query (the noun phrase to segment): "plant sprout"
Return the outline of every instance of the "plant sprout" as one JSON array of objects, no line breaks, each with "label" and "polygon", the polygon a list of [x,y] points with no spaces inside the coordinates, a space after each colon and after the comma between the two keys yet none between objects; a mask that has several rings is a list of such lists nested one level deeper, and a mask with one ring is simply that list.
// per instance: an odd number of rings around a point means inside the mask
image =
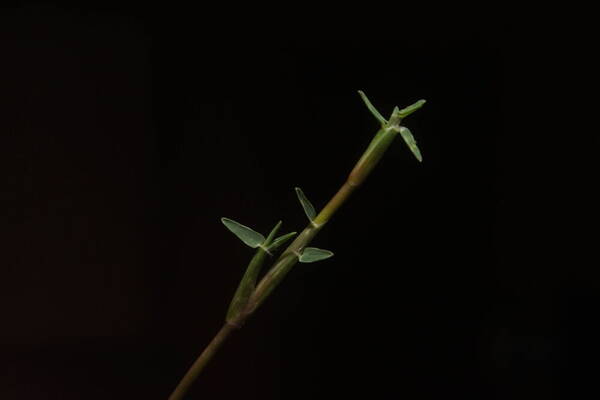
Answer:
[{"label": "plant sprout", "polygon": [[[389,119],[385,119],[368,99],[364,92],[358,91],[368,109],[380,124],[380,128],[355,166],[344,183],[322,210],[318,213],[299,186],[295,188],[298,199],[309,221],[308,225],[298,236],[295,231],[277,237],[282,224],[280,220],[266,237],[247,226],[228,218],[221,218],[222,223],[246,245],[257,250],[248,265],[231,302],[227,312],[224,325],[190,368],[169,398],[169,400],[181,400],[201,372],[214,355],[230,333],[242,327],[246,320],[253,314],[297,263],[309,263],[321,261],[334,256],[331,251],[308,246],[317,234],[346,200],[352,192],[362,184],[382,157],[396,136],[400,135],[419,162],[422,162],[422,155],[410,130],[400,125],[403,119],[423,106],[426,100],[421,100],[403,109],[395,107]],[[277,257],[262,279],[258,281],[261,269],[270,256],[274,256],[277,250],[294,236],[295,240]]]}]

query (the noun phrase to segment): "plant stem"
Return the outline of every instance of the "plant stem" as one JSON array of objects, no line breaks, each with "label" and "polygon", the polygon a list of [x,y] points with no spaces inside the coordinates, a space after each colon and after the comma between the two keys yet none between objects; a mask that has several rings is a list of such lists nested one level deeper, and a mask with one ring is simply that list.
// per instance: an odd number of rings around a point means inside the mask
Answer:
[{"label": "plant stem", "polygon": [[206,365],[212,358],[222,344],[232,331],[236,330],[236,326],[226,323],[208,345],[187,372],[169,398],[169,400],[181,400],[197,377],[202,371]]},{"label": "plant stem", "polygon": [[[235,306],[235,312],[228,315],[227,322],[188,371],[168,400],[181,400],[193,382],[213,356],[227,336],[235,329],[239,328],[246,320],[266,299],[298,261],[301,253],[339,208],[346,202],[349,197],[365,180],[383,156],[397,134],[401,132],[400,123],[403,117],[409,115],[423,105],[425,101],[421,100],[414,104],[402,110],[395,108],[388,122],[372,105],[363,93],[359,92],[369,109],[382,125],[366,150],[356,164],[345,182],[321,211],[276,260],[271,268],[257,285],[248,299],[245,307],[241,308],[236,301]],[[255,271],[251,268],[252,274],[249,279],[256,279]],[[417,147],[413,139],[409,146]],[[247,298],[248,293],[242,293],[243,298]],[[420,162],[420,151],[417,156]]]},{"label": "plant stem", "polygon": [[393,115],[391,120],[394,125],[386,126],[380,129],[366,151],[356,164],[344,183],[321,211],[280,256],[271,268],[259,283],[249,301],[246,309],[244,319],[252,314],[264,301],[298,261],[298,255],[312,240],[321,229],[333,216],[338,209],[347,201],[349,197],[365,180],[379,161],[397,134],[399,129],[398,122]]},{"label": "plant stem", "polygon": [[309,245],[312,240],[325,224],[330,220],[333,215],[346,201],[350,195],[359,185],[353,183],[351,174],[345,182],[327,204],[315,218],[288,247],[281,255],[272,267],[258,285],[249,302],[246,313],[247,316],[251,315],[264,301],[298,261],[298,255],[303,249]]},{"label": "plant stem", "polygon": [[314,224],[309,224],[281,255],[257,287],[249,302],[248,306],[243,314],[239,316],[238,320],[225,324],[188,371],[168,400],[181,400],[191,385],[207,364],[230,333],[235,329],[243,324],[245,320],[258,308],[298,261],[297,253],[309,244],[324,225],[347,199],[357,186],[352,184],[349,178],[336,193],[314,220]]},{"label": "plant stem", "polygon": [[314,223],[319,225],[323,225],[329,221],[333,215],[345,202],[353,191],[359,186],[353,183],[349,178],[340,188],[316,217]]}]

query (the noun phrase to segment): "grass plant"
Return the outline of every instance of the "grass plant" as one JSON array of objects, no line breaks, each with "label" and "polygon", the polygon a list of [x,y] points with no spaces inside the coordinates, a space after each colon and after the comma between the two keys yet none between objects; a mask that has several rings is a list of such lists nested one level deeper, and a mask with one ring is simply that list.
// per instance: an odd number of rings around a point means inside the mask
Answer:
[{"label": "grass plant", "polygon": [[[426,100],[420,100],[404,109],[394,108],[388,120],[384,118],[368,99],[364,92],[359,91],[360,97],[381,126],[365,151],[352,170],[344,183],[319,213],[299,187],[294,188],[300,203],[308,219],[308,224],[301,233],[291,232],[277,237],[282,224],[280,220],[266,237],[262,234],[229,218],[221,218],[222,223],[247,246],[256,249],[240,282],[228,309],[224,325],[200,355],[184,376],[168,400],[181,400],[226,339],[234,331],[240,329],[247,320],[262,304],[296,264],[317,262],[333,256],[331,251],[308,246],[322,228],[326,225],[341,206],[347,201],[349,197],[367,178],[391,144],[396,136],[400,135],[418,161],[422,162],[422,155],[410,130],[401,125],[403,119],[423,106]],[[275,260],[261,279],[259,277],[264,265],[271,259]],[[295,238],[277,257],[278,250],[295,236]]]}]

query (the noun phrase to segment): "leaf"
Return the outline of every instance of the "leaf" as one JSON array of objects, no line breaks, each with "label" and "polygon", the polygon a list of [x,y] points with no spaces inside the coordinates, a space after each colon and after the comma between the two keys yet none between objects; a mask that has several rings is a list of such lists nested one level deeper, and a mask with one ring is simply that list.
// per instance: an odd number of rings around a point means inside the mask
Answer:
[{"label": "leaf", "polygon": [[253,248],[257,248],[265,241],[265,237],[261,234],[248,227],[241,224],[228,218],[221,218],[222,223],[233,233],[241,240],[247,245]]},{"label": "leaf", "polygon": [[268,247],[268,249],[270,252],[275,250],[285,243],[286,242],[295,235],[298,233],[296,232],[291,232],[289,233],[281,236],[275,239]]},{"label": "leaf", "polygon": [[316,248],[312,247],[306,247],[300,256],[298,260],[302,263],[310,263],[326,259],[331,257],[335,254],[330,251]]},{"label": "leaf", "polygon": [[399,111],[401,118],[404,118],[409,115],[413,113],[422,107],[426,102],[426,100],[422,99],[420,100],[419,100],[415,103]]},{"label": "leaf", "polygon": [[295,190],[299,200],[305,212],[305,213],[311,222],[313,221],[313,220],[316,216],[316,212],[314,207],[304,194],[300,187],[296,187]]},{"label": "leaf", "polygon": [[421,153],[411,132],[408,128],[404,127],[400,127],[400,133],[406,143],[419,162],[422,162],[422,157]]},{"label": "leaf", "polygon": [[384,126],[387,122],[385,119],[373,105],[369,100],[366,95],[363,91],[359,90],[358,92],[368,109],[379,122]]},{"label": "leaf", "polygon": [[280,228],[282,224],[282,223],[281,219],[272,230],[262,244],[265,245],[262,247],[266,250],[271,244]]}]

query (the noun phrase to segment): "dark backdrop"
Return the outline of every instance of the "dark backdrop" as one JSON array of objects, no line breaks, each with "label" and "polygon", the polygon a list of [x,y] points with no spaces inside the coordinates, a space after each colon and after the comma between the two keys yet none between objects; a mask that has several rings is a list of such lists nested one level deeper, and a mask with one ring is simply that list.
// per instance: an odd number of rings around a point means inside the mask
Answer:
[{"label": "dark backdrop", "polygon": [[594,136],[578,127],[583,100],[571,90],[584,91],[587,58],[563,42],[532,35],[525,40],[507,27],[455,31],[443,29],[365,39],[338,34],[332,39],[221,26],[231,36],[210,27],[212,16],[181,9],[168,14],[120,8],[70,8],[33,6],[7,9],[1,17],[1,149],[3,213],[1,263],[0,396],[4,399],[164,399],[222,323],[228,302],[252,253],[219,224],[224,215],[265,232],[280,218],[286,231],[302,229],[306,222],[292,188],[300,185],[317,207],[322,207],[342,182],[378,127],[355,91],[362,88],[385,114],[425,97],[427,105],[407,120],[425,157],[420,165],[398,139],[372,176],[314,241],[315,246],[333,250],[336,257],[318,264],[298,265],[258,313],[225,346],[189,394],[189,399],[259,399],[400,398],[437,399],[444,395],[466,399],[576,398],[598,391],[593,382],[598,330],[594,321],[599,277],[591,249],[595,243]]}]

